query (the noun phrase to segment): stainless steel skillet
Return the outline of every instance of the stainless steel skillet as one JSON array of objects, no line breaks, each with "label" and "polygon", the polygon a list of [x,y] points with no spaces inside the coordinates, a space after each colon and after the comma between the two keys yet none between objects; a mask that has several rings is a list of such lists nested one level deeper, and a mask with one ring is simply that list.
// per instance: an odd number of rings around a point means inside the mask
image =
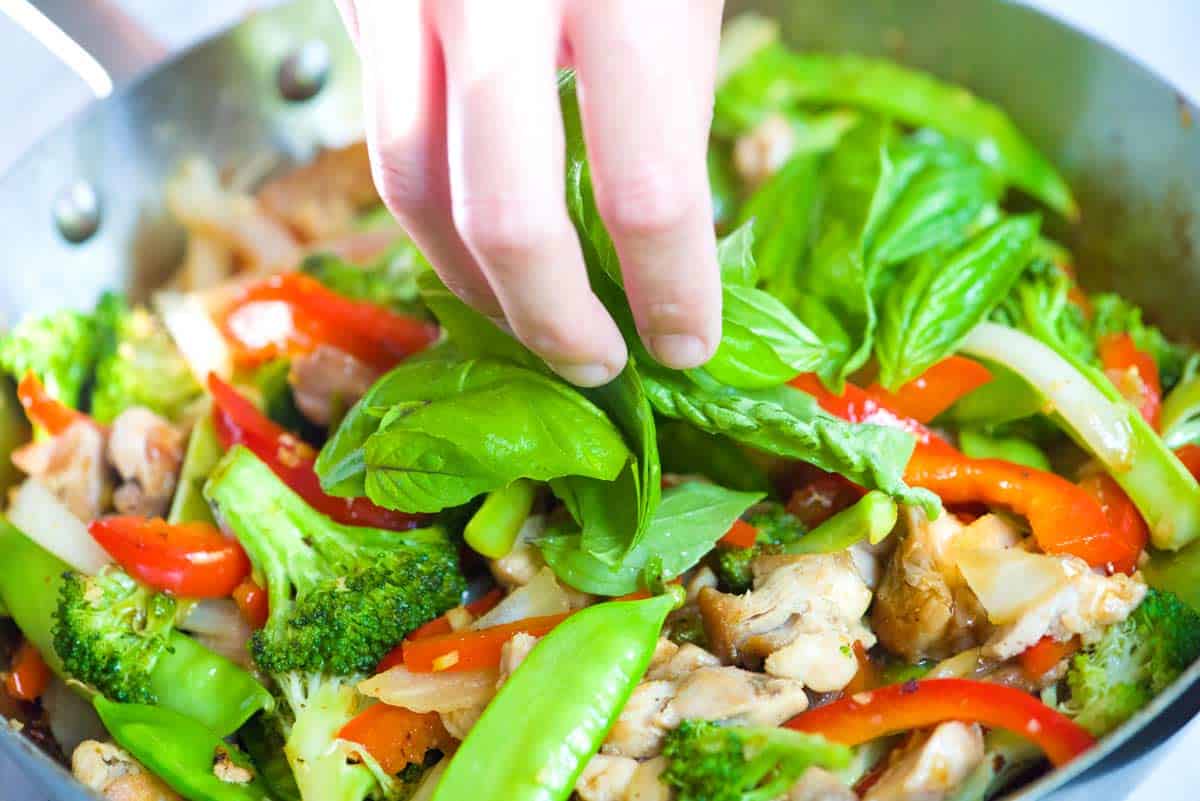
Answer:
[{"label": "stainless steel skillet", "polygon": [[[272,152],[300,161],[322,145],[341,144],[359,135],[358,78],[354,59],[329,0],[300,0],[267,12],[165,64],[86,111],[31,149],[0,181],[0,242],[5,243],[0,275],[0,320],[63,306],[88,306],[101,290],[117,286],[150,288],[179,260],[183,238],[162,209],[162,182],[182,157],[199,154],[219,164],[240,164]],[[1079,227],[1059,233],[1074,246],[1087,284],[1117,290],[1148,307],[1156,321],[1175,333],[1200,340],[1200,160],[1200,111],[1161,80],[1120,54],[1045,16],[1000,0],[728,0],[730,14],[750,7],[779,18],[786,36],[797,46],[887,55],[964,84],[1005,107],[1066,174],[1080,195],[1085,217]],[[1014,798],[1041,799],[1080,776],[1109,770],[1158,744],[1200,710],[1200,663],[1148,708],[1081,760],[1022,789]],[[11,732],[0,729],[0,799],[83,799],[89,796],[58,767]],[[328,75],[310,100],[287,100],[280,92],[279,65],[305,43],[318,66],[324,49]],[[99,201],[98,229],[81,243],[70,243],[62,234],[54,213],[83,181]],[[30,781],[45,790],[35,795],[12,795]]]}]

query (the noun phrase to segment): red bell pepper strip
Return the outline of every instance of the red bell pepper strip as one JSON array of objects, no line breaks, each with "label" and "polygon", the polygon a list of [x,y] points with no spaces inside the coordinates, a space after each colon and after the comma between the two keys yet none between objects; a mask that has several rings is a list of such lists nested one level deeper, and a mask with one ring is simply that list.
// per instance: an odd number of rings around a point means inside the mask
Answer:
[{"label": "red bell pepper strip", "polygon": [[1018,660],[1023,672],[1030,680],[1035,681],[1040,679],[1063,660],[1075,653],[1081,646],[1079,638],[1075,637],[1066,641],[1059,641],[1049,637],[1044,637],[1020,654]]},{"label": "red bell pepper strip", "polygon": [[456,671],[469,671],[498,667],[502,646],[517,633],[526,633],[538,637],[543,636],[568,617],[568,613],[529,618],[511,623],[478,630],[467,630],[415,640],[406,640],[403,644],[403,659],[406,669],[415,672]]},{"label": "red bell pepper strip", "polygon": [[1193,476],[1200,480],[1200,446],[1191,444],[1178,448],[1175,452],[1176,455]]},{"label": "red bell pepper strip", "polygon": [[[410,632],[404,641],[418,640],[452,633],[454,630],[447,616],[442,615]],[[497,588],[492,590],[482,597],[466,605],[465,609],[475,618],[479,618],[497,605],[503,598],[503,591]],[[379,673],[404,663],[403,652],[403,642],[394,648],[380,661],[375,672]]]},{"label": "red bell pepper strip", "polygon": [[853,746],[891,734],[957,720],[980,723],[989,727],[1005,729],[1038,744],[1055,767],[1065,764],[1094,745],[1095,739],[1080,726],[1021,690],[998,684],[958,678],[943,678],[912,681],[847,696],[803,713],[784,724],[795,730],[822,735],[835,742]]},{"label": "red bell pepper strip", "polygon": [[928,423],[947,409],[963,396],[991,380],[991,373],[987,368],[975,361],[961,356],[950,356],[927,369],[923,374],[902,386],[892,394],[876,383],[867,388],[868,394],[874,397],[884,406],[923,423]]},{"label": "red bell pepper strip", "polygon": [[246,287],[230,305],[221,321],[222,332],[235,346],[237,360],[244,364],[258,364],[281,356],[308,353],[320,345],[330,345],[374,367],[388,369],[410,355],[424,349],[437,338],[437,328],[423,321],[402,316],[375,304],[351,300],[333,292],[311,277],[296,273],[283,273]]},{"label": "red bell pepper strip", "polygon": [[1110,535],[1124,544],[1124,556],[1112,562],[1111,571],[1131,574],[1136,570],[1138,558],[1149,542],[1150,530],[1141,513],[1119,484],[1109,474],[1099,473],[1085,477],[1079,482],[1079,486],[1098,501],[1108,522]]},{"label": "red bell pepper strip", "polygon": [[425,518],[382,508],[366,498],[337,498],[324,492],[314,469],[316,455],[313,449],[296,436],[274,423],[229,385],[214,374],[209,376],[208,387],[213,399],[213,418],[218,437],[226,450],[236,444],[244,445],[269,466],[274,473],[311,506],[339,523],[399,531],[412,529],[423,524]]},{"label": "red bell pepper strip", "polygon": [[17,391],[19,400],[30,422],[40,427],[52,435],[60,434],[76,422],[86,422],[95,424],[89,416],[65,405],[50,395],[40,380],[33,371],[27,371],[19,383]]},{"label": "red bell pepper strip", "polygon": [[739,519],[734,521],[729,530],[720,538],[719,543],[730,547],[745,548],[753,547],[757,539],[758,531],[754,526]]},{"label": "red bell pepper strip", "polygon": [[269,599],[266,590],[254,582],[252,578],[245,578],[232,592],[232,597],[242,616],[253,629],[261,629],[266,623],[269,616]]},{"label": "red bell pepper strip", "polygon": [[344,725],[338,733],[338,738],[362,746],[387,774],[395,775],[411,763],[421,764],[430,749],[447,750],[453,742],[437,713],[418,713],[404,708],[378,703],[369,707]]},{"label": "red bell pepper strip", "polygon": [[825,411],[853,422],[885,425],[914,433],[917,443],[904,475],[908,484],[931,490],[950,506],[980,502],[1006,507],[1027,518],[1040,548],[1045,552],[1079,556],[1091,565],[1119,569],[1135,562],[1140,552],[1127,532],[1114,532],[1099,501],[1086,490],[1057,475],[1002,460],[969,458],[940,438],[921,423],[893,412],[861,389],[848,384],[840,397],[830,392],[810,373],[793,380],[792,385],[814,396]]},{"label": "red bell pepper strip", "polygon": [[131,576],[156,589],[191,598],[227,598],[250,573],[250,561],[239,543],[207,523],[170,524],[163,520],[129,516],[101,518],[88,525],[90,534]]},{"label": "red bell pepper strip", "polygon": [[1106,374],[1120,393],[1137,408],[1143,417],[1155,430],[1159,429],[1162,401],[1161,382],[1157,365],[1153,357],[1137,348],[1131,336],[1126,333],[1104,336],[1098,344],[1099,358]]},{"label": "red bell pepper strip", "polygon": [[51,676],[50,669],[38,650],[27,640],[23,640],[12,658],[10,671],[5,678],[4,684],[7,694],[15,700],[30,702],[36,701],[45,691]]}]

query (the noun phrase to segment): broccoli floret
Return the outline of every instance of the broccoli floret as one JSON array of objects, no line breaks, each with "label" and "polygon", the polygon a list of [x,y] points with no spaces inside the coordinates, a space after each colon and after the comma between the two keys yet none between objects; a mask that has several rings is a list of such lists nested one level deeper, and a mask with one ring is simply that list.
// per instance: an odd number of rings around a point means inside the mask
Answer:
[{"label": "broccoli floret", "polygon": [[1066,707],[1078,723],[1098,735],[1108,732],[1129,718],[1169,685],[1200,656],[1200,616],[1172,593],[1151,589],[1144,600],[1125,621],[1109,627],[1098,642],[1086,648],[1073,658],[1066,679],[1071,695]]},{"label": "broccoli floret", "polygon": [[765,503],[755,507],[743,518],[759,531],[754,546],[747,548],[719,545],[714,551],[713,568],[717,575],[720,587],[725,592],[741,594],[749,590],[752,584],[751,564],[756,557],[781,552],[785,546],[795,542],[804,535],[805,529],[800,520],[786,511],[781,504]]},{"label": "broccoli floret", "polygon": [[209,480],[204,492],[219,517],[239,539],[267,588],[270,613],[265,627],[253,636],[250,649],[258,667],[274,679],[283,702],[278,716],[287,755],[304,801],[359,801],[369,795],[395,796],[406,785],[367,764],[355,764],[336,734],[359,711],[363,701],[354,688],[375,667],[384,654],[412,630],[459,603],[465,588],[453,543],[439,528],[396,532],[340,525],[311,508],[250,451],[238,446],[230,451]]},{"label": "broccoli floret", "polygon": [[69,675],[91,686],[111,700],[129,703],[156,704],[159,700],[152,687],[152,675],[160,658],[170,649],[177,607],[172,597],[147,588],[119,570],[111,569],[93,577],[71,571],[64,575],[53,633],[55,649]]},{"label": "broccoli floret", "polygon": [[663,752],[667,765],[661,780],[675,790],[677,801],[771,801],[785,795],[790,787],[809,767],[816,766],[833,770],[845,768],[850,763],[851,751],[845,746],[829,742],[819,735],[806,734],[783,728],[757,728],[723,727],[719,724],[705,721],[684,721],[678,728],[668,733]]},{"label": "broccoli floret", "polygon": [[363,265],[347,262],[329,253],[318,253],[307,258],[300,267],[303,272],[315,278],[331,290],[345,297],[387,307],[395,311],[422,317],[429,317],[429,312],[419,300],[417,277],[428,268],[428,264],[412,242],[403,238],[391,246],[373,262]]},{"label": "broccoli floret", "polygon": [[95,317],[101,340],[91,401],[91,415],[105,425],[134,405],[144,407],[168,419],[175,419],[201,394],[202,390],[173,340],[157,318],[144,308],[131,308],[123,296],[110,292],[99,303]]},{"label": "broccoli floret", "polygon": [[61,310],[42,317],[27,318],[0,339],[0,367],[17,382],[31,370],[42,382],[51,396],[74,409],[79,407],[83,390],[90,377],[97,358],[100,338],[95,318],[91,315],[69,310]]}]

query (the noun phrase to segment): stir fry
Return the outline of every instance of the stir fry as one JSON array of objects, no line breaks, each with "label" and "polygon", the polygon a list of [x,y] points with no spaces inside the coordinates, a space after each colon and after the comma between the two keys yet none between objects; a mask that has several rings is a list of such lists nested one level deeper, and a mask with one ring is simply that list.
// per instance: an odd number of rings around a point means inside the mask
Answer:
[{"label": "stir fry", "polygon": [[104,798],[208,801],[553,801],[853,801],[984,801],[1079,757],[1153,701],[1200,656],[1200,549],[1200,385],[1198,352],[1163,335],[1126,299],[1080,287],[1070,252],[1047,237],[1045,221],[1079,214],[1067,184],[1000,110],[956,87],[887,61],[791,52],[744,18],[726,40],[709,160],[724,294],[723,340],[706,367],[681,372],[658,365],[638,342],[612,245],[595,210],[571,74],[559,79],[567,135],[568,205],[586,252],[592,287],[624,331],[632,359],[615,381],[595,390],[568,385],[507,333],[454,297],[378,204],[362,144],[350,146],[251,187],[196,161],[182,166],[167,195],[189,238],[181,272],[145,306],[111,293],[94,308],[24,320],[0,339],[0,434],[9,504],[0,523],[0,625],[12,630],[0,710]]}]

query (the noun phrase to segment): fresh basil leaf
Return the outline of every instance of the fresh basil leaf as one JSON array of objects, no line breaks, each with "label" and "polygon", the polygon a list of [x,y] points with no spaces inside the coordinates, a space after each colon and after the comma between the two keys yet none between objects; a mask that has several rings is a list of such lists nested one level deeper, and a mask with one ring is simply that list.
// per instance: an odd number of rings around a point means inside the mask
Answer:
[{"label": "fresh basil leaf", "polygon": [[741,491],[768,491],[770,484],[766,471],[750,457],[745,448],[727,437],[710,433],[680,420],[660,419],[657,423],[658,448],[661,455],[663,472],[681,475],[700,475],[722,486]]},{"label": "fresh basil leaf", "polygon": [[913,262],[890,288],[881,317],[876,352],[880,365],[880,381],[886,388],[894,389],[915,378],[931,365],[951,354],[965,335],[988,316],[1009,292],[1028,263],[1039,225],[1037,217],[1023,216],[1004,220],[979,233],[946,261],[934,254],[929,254]]},{"label": "fresh basil leaf", "polygon": [[744,206],[739,219],[742,229],[753,222],[754,229],[754,255],[761,287],[791,307],[803,294],[799,287],[799,277],[810,255],[817,215],[821,159],[813,154],[793,157],[752,195]]},{"label": "fresh basil leaf", "polygon": [[780,385],[800,373],[826,370],[832,351],[781,302],[767,292],[745,286],[726,286],[723,292],[723,328],[721,341],[715,354],[703,369],[715,378],[732,387],[754,389]]},{"label": "fresh basil leaf", "polygon": [[689,423],[709,433],[722,434],[763,451],[809,463],[827,471],[836,472],[861,485],[887,493],[899,502],[921,504],[932,513],[939,507],[935,496],[924,490],[906,487],[901,477],[915,445],[912,436],[904,431],[872,425],[847,423],[824,412],[812,397],[787,385],[765,390],[735,390],[700,372],[687,375],[654,366],[641,369],[647,393],[657,413]]},{"label": "fresh basil leaf", "polygon": [[421,300],[433,313],[442,328],[459,351],[468,357],[498,359],[549,375],[549,371],[544,362],[509,334],[503,331],[490,320],[466,304],[450,291],[433,271],[427,271],[417,279]]},{"label": "fresh basil leaf", "polygon": [[746,509],[764,497],[762,493],[735,492],[716,485],[690,482],[666,491],[643,539],[615,566],[593,556],[582,544],[580,534],[556,534],[541,539],[537,542],[547,562],[561,580],[581,591],[608,596],[618,596],[636,591],[645,570],[653,559],[661,559],[661,571],[657,574],[667,580],[675,578],[698,562]]},{"label": "fresh basil leaf", "polygon": [[728,287],[734,286],[753,287],[759,278],[754,256],[755,237],[755,222],[751,220],[743,223],[736,229],[718,242],[717,257],[723,286]]},{"label": "fresh basil leaf", "polygon": [[316,466],[327,492],[350,495],[360,486],[377,505],[409,512],[434,512],[461,504],[521,477],[544,481],[574,474],[612,482],[632,458],[621,434],[603,412],[563,382],[508,363],[486,360],[456,361],[441,359],[405,363],[391,371],[370,391],[327,446]]}]

